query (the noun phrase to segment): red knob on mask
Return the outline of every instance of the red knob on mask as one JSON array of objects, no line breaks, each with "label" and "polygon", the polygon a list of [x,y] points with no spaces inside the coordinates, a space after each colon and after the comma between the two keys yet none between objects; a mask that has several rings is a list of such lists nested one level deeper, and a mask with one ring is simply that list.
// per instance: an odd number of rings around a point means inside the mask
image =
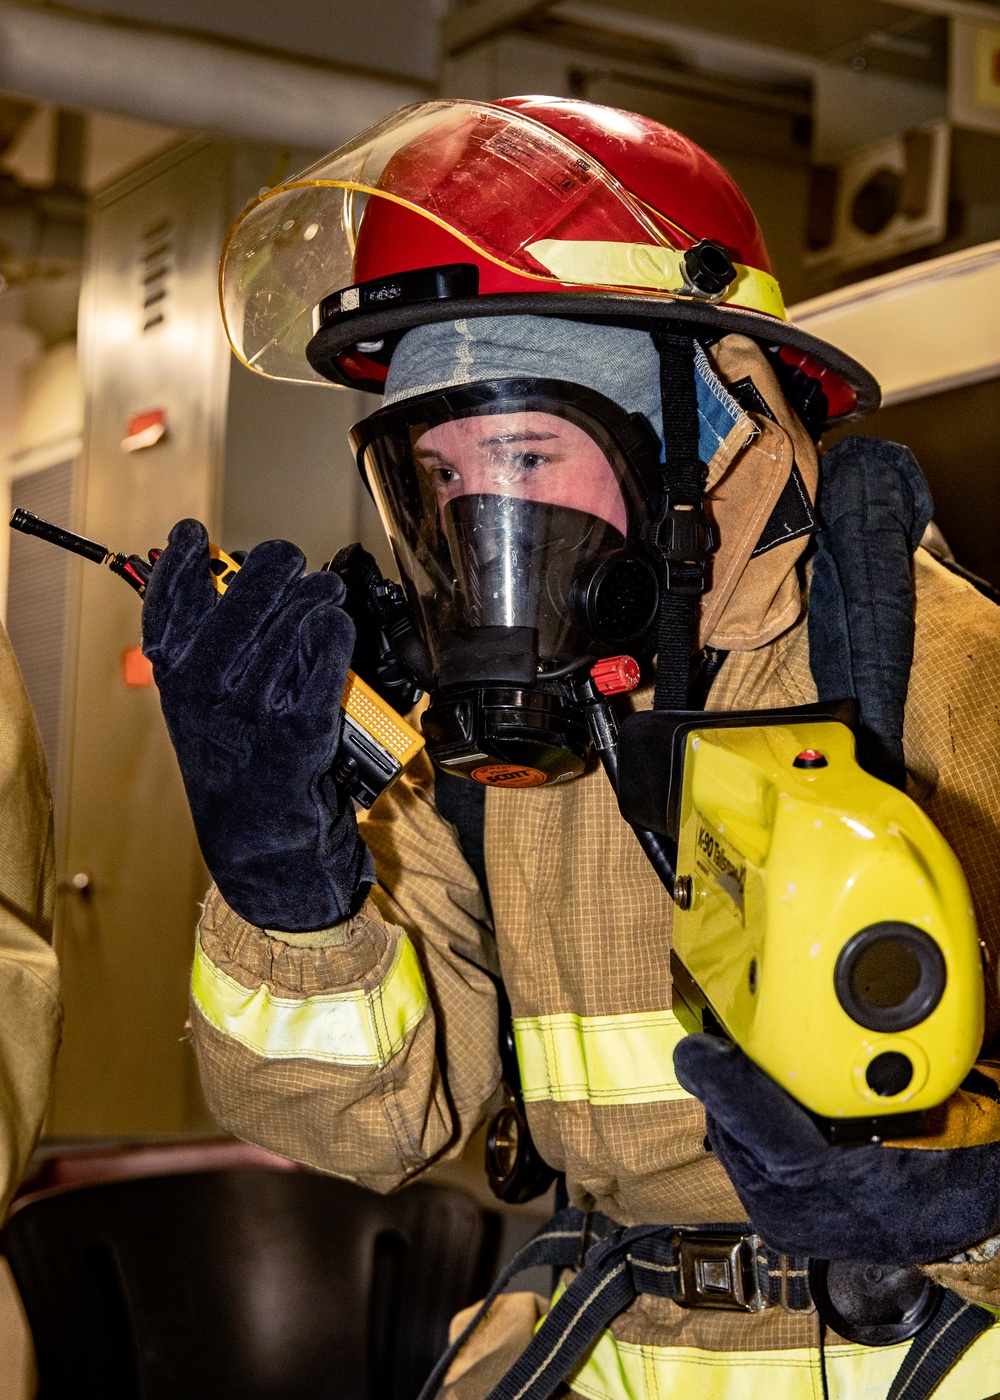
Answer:
[{"label": "red knob on mask", "polygon": [[622,655],[603,659],[593,666],[590,673],[596,687],[605,697],[630,691],[636,688],[640,679],[640,669],[638,664],[631,656]]}]

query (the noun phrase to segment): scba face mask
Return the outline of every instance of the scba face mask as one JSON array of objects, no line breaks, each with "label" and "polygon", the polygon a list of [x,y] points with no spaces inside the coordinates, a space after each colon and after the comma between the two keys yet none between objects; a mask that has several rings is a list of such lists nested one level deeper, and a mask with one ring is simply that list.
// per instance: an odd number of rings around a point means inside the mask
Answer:
[{"label": "scba face mask", "polygon": [[387,530],[424,652],[419,679],[432,696],[422,722],[432,757],[446,770],[495,786],[532,786],[570,778],[582,772],[589,739],[573,693],[573,680],[598,658],[622,652],[645,658],[654,650],[659,594],[657,562],[648,537],[659,506],[658,441],[647,420],[591,389],[559,380],[499,378],[428,392],[383,409],[353,429],[352,441]]}]

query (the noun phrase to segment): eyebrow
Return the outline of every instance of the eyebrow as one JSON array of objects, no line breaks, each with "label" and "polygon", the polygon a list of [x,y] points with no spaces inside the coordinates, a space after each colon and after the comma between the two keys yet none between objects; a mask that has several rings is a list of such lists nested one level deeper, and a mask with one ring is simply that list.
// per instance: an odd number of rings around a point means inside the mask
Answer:
[{"label": "eyebrow", "polygon": [[494,445],[505,445],[513,443],[550,441],[558,438],[559,434],[534,431],[525,431],[501,434],[496,436],[482,439],[478,441],[477,446],[481,448]]}]

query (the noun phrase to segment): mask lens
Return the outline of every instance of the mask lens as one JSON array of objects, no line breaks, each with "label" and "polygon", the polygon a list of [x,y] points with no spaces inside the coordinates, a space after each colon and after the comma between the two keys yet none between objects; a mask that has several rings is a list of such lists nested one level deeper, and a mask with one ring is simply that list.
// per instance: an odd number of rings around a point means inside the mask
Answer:
[{"label": "mask lens", "polygon": [[627,532],[627,513],[620,482],[603,449],[582,427],[550,412],[513,411],[455,419],[426,430],[414,442],[415,463],[431,480],[440,509],[459,497],[494,495],[513,501],[530,501],[568,508],[612,525],[623,538]]},{"label": "mask lens", "polygon": [[[648,620],[655,606],[656,579],[648,564],[621,565],[645,515],[639,481],[613,436],[595,419],[563,402],[546,403],[516,395],[485,398],[483,384],[460,393],[449,392],[433,418],[420,414],[417,400],[383,412],[386,430],[370,438],[363,461],[437,673],[440,669],[442,641],[486,628],[522,629],[533,634],[538,670],[544,675],[600,653],[604,644],[592,624],[597,616]],[[593,607],[594,579],[607,575],[602,602]],[[639,587],[635,601],[629,599],[631,581]]]}]

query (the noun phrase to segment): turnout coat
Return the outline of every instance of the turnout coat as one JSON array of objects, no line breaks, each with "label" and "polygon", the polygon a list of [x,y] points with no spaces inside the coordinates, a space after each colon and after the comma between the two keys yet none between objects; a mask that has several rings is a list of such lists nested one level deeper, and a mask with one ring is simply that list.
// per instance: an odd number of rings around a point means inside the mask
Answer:
[{"label": "turnout coat", "polygon": [[0,626],[0,1217],[4,1214],[37,1140],[46,1109],[61,1026],[57,961],[51,945],[55,883],[52,816],[47,769],[36,724],[9,639]]},{"label": "turnout coat", "polygon": [[[564,786],[486,793],[484,842],[489,905],[451,827],[435,807],[431,765],[418,763],[371,809],[360,828],[375,858],[379,881],[354,919],[315,934],[284,934],[250,926],[211,891],[201,920],[193,973],[193,1032],[210,1107],[226,1128],[271,1150],[383,1192],[393,1190],[462,1148],[500,1103],[495,976],[501,974],[512,1007],[530,1129],[545,1160],[565,1174],[570,1203],[626,1223],[698,1224],[746,1219],[719,1160],[706,1148],[704,1111],[673,1076],[672,1051],[683,1032],[672,1011],[669,960],[672,905],[633,837],[599,766]],[[986,1049],[1000,1030],[995,974],[1000,950],[1000,609],[921,548],[915,556],[916,641],[904,735],[909,791],[941,829],[966,868],[989,961]],[[806,622],[807,583],[796,566],[804,541],[792,540],[753,561],[749,553],[795,463],[810,495],[815,492],[816,459],[755,346],[729,336],[712,354],[724,381],[749,373],[775,416],[747,415],[745,434],[711,467],[710,498],[723,538],[703,616],[702,639],[729,652],[708,696],[708,709],[780,707],[815,701]],[[666,1298],[642,1295],[606,1331],[571,1382],[571,1394],[598,1400],[667,1400],[698,1395],[726,1400],[815,1400],[822,1395],[817,1315],[771,1307],[756,1313],[685,1310]],[[450,1371],[443,1393],[452,1400],[481,1400],[528,1342],[547,1302],[531,1294],[503,1295]],[[829,1395],[854,1400],[885,1396],[908,1345],[868,1349],[827,1334]],[[933,1275],[969,1298],[1000,1308],[1000,1241],[985,1241],[966,1257],[929,1266]],[[940,1400],[970,1400],[1000,1386],[1000,1326],[977,1340],[937,1391]],[[652,704],[649,686],[631,698],[638,707]]]}]

